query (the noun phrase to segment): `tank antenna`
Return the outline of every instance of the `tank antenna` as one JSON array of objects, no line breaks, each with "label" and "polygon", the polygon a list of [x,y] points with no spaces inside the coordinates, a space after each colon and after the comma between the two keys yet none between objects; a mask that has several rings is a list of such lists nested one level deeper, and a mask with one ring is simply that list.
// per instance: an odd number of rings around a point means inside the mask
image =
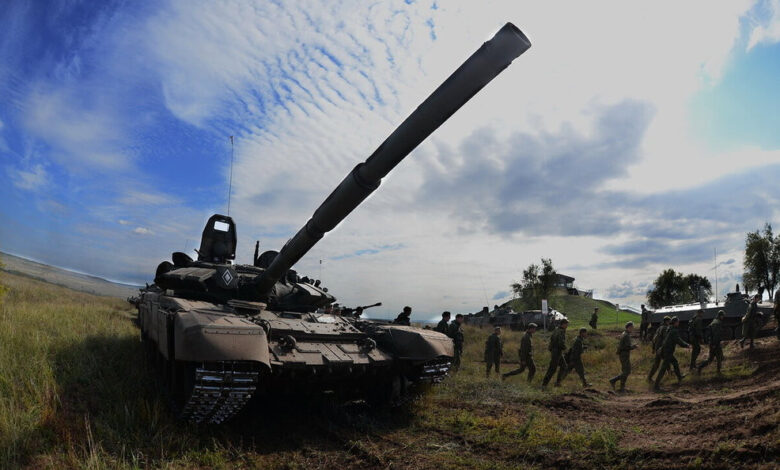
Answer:
[{"label": "tank antenna", "polygon": [[717,270],[718,266],[717,259],[717,248],[714,248],[714,252],[715,272],[715,299],[716,307],[718,304],[718,277]]},{"label": "tank antenna", "polygon": [[231,162],[230,167],[229,188],[228,199],[227,214],[229,217],[230,213],[230,207],[232,191],[232,180],[233,172],[234,150],[234,136],[229,136],[231,145]]}]

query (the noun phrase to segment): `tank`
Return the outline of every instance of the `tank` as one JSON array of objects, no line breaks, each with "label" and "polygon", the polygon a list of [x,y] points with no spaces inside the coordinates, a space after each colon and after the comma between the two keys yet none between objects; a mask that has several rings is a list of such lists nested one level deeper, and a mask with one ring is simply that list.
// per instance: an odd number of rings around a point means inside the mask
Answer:
[{"label": "tank", "polygon": [[410,152],[531,45],[520,29],[508,23],[454,72],[369,157],[346,176],[293,237],[278,251],[255,252],[252,265],[234,264],[237,236],[236,225],[231,217],[217,214],[210,217],[203,231],[197,260],[179,251],[158,266],[153,283],[131,301],[137,306],[142,342],[170,398],[176,416],[195,423],[222,423],[240,412],[251,399],[274,394],[324,393],[344,399],[363,399],[376,403],[398,403],[430,383],[439,382],[448,374],[454,349],[450,338],[434,331],[384,322],[363,320],[352,315],[331,315],[321,310],[337,300],[318,280],[299,275],[292,267],[323,237],[378,188],[381,181]]},{"label": "tank", "polygon": [[[703,301],[699,303],[693,303],[663,307],[651,312],[651,332],[655,331],[662,322],[664,316],[677,317],[680,321],[680,333],[684,339],[688,340],[688,325],[699,309],[703,310],[702,316],[705,327],[715,319],[718,311],[723,310],[725,314],[723,324],[727,333],[726,338],[735,339],[742,337],[742,325],[741,320],[747,310],[751,297],[746,293],[740,292],[738,284],[734,292],[727,293],[722,300],[715,302]],[[758,320],[761,329],[770,318],[774,304],[770,302],[759,302],[758,307]]]}]

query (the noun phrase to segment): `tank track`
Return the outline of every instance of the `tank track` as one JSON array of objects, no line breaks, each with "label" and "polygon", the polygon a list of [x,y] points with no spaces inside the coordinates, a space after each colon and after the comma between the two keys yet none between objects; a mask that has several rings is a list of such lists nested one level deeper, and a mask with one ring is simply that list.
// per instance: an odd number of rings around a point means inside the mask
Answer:
[{"label": "tank track", "polygon": [[451,367],[451,360],[447,357],[442,359],[438,359],[426,362],[421,367],[416,381],[420,381],[430,383],[438,383],[444,380],[447,376]]},{"label": "tank track", "polygon": [[234,361],[221,362],[204,364],[195,369],[194,385],[191,395],[182,408],[181,419],[198,424],[220,424],[231,418],[243,408],[254,394],[259,380],[259,371],[250,363]]}]

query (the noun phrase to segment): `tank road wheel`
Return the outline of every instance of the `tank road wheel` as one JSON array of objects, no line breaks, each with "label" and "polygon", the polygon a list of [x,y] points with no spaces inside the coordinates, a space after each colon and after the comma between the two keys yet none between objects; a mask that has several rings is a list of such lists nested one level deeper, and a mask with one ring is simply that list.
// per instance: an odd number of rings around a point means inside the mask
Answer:
[{"label": "tank road wheel", "polygon": [[380,407],[395,407],[403,405],[408,394],[409,382],[403,374],[399,373],[395,373],[387,379],[381,381],[369,390],[366,401],[373,406]]}]

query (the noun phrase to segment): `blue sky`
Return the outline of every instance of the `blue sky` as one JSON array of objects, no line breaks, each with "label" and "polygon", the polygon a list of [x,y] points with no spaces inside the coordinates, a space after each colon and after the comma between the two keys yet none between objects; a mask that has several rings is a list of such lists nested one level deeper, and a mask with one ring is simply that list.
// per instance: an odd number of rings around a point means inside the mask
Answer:
[{"label": "blue sky", "polygon": [[712,250],[721,253],[720,286],[739,281],[744,233],[778,220],[780,143],[777,108],[780,103],[780,4],[776,1],[629,5],[617,1],[557,7],[541,2],[328,2],[225,1],[221,2],[153,2],[7,1],[0,17],[0,250],[106,278],[137,283],[150,281],[156,265],[173,251],[194,249],[206,218],[226,209],[232,134],[236,138],[232,214],[238,223],[239,261],[249,261],[255,239],[266,249],[278,249],[357,162],[363,160],[442,80],[505,22],[514,21],[530,38],[534,47],[423,144],[387,178],[380,190],[301,261],[297,269],[319,276],[346,304],[384,303],[380,314],[391,315],[408,303],[424,314],[480,310],[485,298],[501,301],[527,264],[550,256],[559,270],[575,276],[579,285],[620,303],[640,303],[650,281],[665,267],[714,276]]}]

